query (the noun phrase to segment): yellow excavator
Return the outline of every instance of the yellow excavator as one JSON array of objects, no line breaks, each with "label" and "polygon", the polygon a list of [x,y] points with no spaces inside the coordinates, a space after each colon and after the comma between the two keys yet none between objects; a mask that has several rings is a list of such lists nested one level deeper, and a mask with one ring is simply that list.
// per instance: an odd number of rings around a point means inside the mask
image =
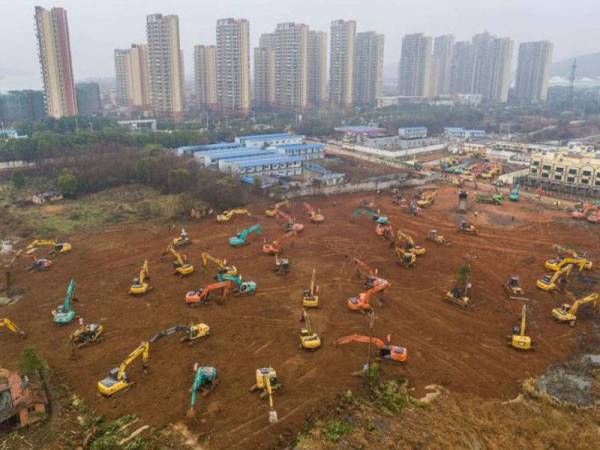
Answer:
[{"label": "yellow excavator", "polygon": [[78,329],[73,332],[70,336],[71,352],[71,359],[77,359],[78,355],[77,350],[83,347],[102,341],[103,339],[104,325],[95,323],[84,324],[82,320]]},{"label": "yellow excavator", "polygon": [[430,241],[440,245],[450,245],[450,242],[442,235],[438,234],[438,232],[436,229],[432,229],[428,232],[427,239]]},{"label": "yellow excavator", "polygon": [[49,254],[62,254],[70,252],[72,249],[71,243],[58,243],[54,240],[33,240],[27,247],[27,251],[30,252],[37,248],[44,247],[51,247],[52,249]]},{"label": "yellow excavator", "polygon": [[477,235],[477,229],[475,225],[464,220],[460,222],[458,231],[461,233],[469,235]]},{"label": "yellow excavator", "polygon": [[129,355],[120,365],[119,367],[111,369],[108,376],[98,382],[97,386],[100,393],[105,396],[109,397],[132,387],[135,383],[128,379],[126,371],[129,365],[133,363],[138,357],[142,357],[142,365],[145,372],[148,366],[149,360],[150,345],[148,341],[144,341],[133,351]]},{"label": "yellow excavator", "polygon": [[250,388],[250,392],[260,391],[260,397],[263,398],[267,396],[271,398],[272,392],[283,387],[279,381],[276,371],[271,367],[266,368],[261,368],[256,370],[256,383]]},{"label": "yellow excavator", "polygon": [[300,330],[300,342],[301,348],[308,350],[314,350],[318,349],[321,345],[321,339],[319,335],[312,329],[309,317],[305,309],[303,310],[302,321],[304,322],[304,326]]},{"label": "yellow excavator", "polygon": [[426,248],[415,244],[413,238],[408,234],[398,229],[396,233],[396,238],[398,242],[402,244],[405,249],[409,252],[415,255],[424,255],[426,252]]},{"label": "yellow excavator", "polygon": [[[577,267],[579,272],[583,271],[584,269],[591,270],[593,266],[592,261],[580,256],[573,250],[555,244],[553,247],[557,253],[557,257],[545,261],[545,268],[552,271],[558,271],[568,264],[572,264]],[[569,255],[570,256],[563,256],[563,252]]]},{"label": "yellow excavator", "polygon": [[466,264],[460,267],[456,277],[455,286],[448,291],[445,296],[446,301],[461,307],[466,308],[470,305],[470,301],[469,292],[472,286],[470,280],[471,269],[470,264]]},{"label": "yellow excavator", "polygon": [[317,293],[316,283],[316,268],[313,268],[312,273],[310,287],[309,289],[304,289],[302,303],[303,307],[308,308],[319,308],[319,297]]},{"label": "yellow excavator", "polygon": [[227,261],[212,256],[206,252],[202,252],[201,255],[203,267],[206,269],[208,262],[212,262],[216,265],[218,269],[218,273],[215,278],[219,281],[223,281],[218,279],[224,275],[228,275],[235,276],[239,273],[236,267],[232,265],[227,265]]},{"label": "yellow excavator", "polygon": [[176,247],[180,247],[192,243],[191,238],[184,228],[182,228],[180,234],[177,238],[173,238],[170,244],[172,246],[176,248]]},{"label": "yellow excavator", "polygon": [[14,322],[7,318],[3,318],[1,319],[0,320],[0,328],[6,327],[7,329],[16,334],[22,338],[24,338],[26,335],[25,331],[21,330]]},{"label": "yellow excavator", "polygon": [[223,223],[228,222],[234,217],[232,216],[244,214],[250,217],[252,215],[251,214],[248,210],[244,208],[239,208],[241,209],[234,209],[225,211],[221,214],[217,214],[217,222],[219,223]]},{"label": "yellow excavator", "polygon": [[577,300],[572,304],[563,304],[558,308],[554,308],[552,311],[552,316],[558,321],[564,323],[566,322],[573,326],[575,325],[577,318],[577,312],[581,306],[591,303],[596,310],[600,305],[598,293],[592,293],[592,294]]},{"label": "yellow excavator", "polygon": [[175,250],[173,246],[169,246],[169,251],[175,259],[172,264],[176,274],[183,276],[191,275],[194,271],[194,266],[187,262],[187,257],[184,255],[182,255]]},{"label": "yellow excavator", "polygon": [[134,295],[143,295],[151,289],[147,280],[149,279],[149,271],[147,258],[143,264],[142,268],[140,270],[138,277],[134,278],[131,285],[129,289],[129,294]]},{"label": "yellow excavator", "polygon": [[531,338],[525,334],[526,329],[527,311],[527,306],[523,303],[520,322],[520,326],[514,327],[513,330],[513,334],[507,338],[507,344],[512,346],[513,348],[521,350],[533,350],[534,348]]},{"label": "yellow excavator", "polygon": [[558,290],[560,283],[565,281],[571,273],[573,268],[573,264],[568,264],[557,271],[553,273],[546,274],[541,278],[537,280],[536,285],[539,289],[551,292],[557,290]]},{"label": "yellow excavator", "polygon": [[434,202],[435,197],[437,194],[437,190],[421,194],[419,199],[417,201],[417,206],[421,208],[425,208],[433,204]]},{"label": "yellow excavator", "polygon": [[408,268],[413,267],[416,263],[416,259],[417,261],[416,255],[398,243],[396,242],[394,245],[394,252],[399,259],[398,263],[402,264],[403,266]]},{"label": "yellow excavator", "polygon": [[288,198],[277,203],[271,208],[265,210],[265,215],[269,217],[274,217],[277,215],[277,211],[281,208],[284,207],[289,208],[290,203]]}]

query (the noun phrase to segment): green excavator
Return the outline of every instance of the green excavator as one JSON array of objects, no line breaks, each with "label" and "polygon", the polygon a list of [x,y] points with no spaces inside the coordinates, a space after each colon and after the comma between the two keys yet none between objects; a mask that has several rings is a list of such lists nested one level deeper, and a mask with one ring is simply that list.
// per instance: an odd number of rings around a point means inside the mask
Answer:
[{"label": "green excavator", "polygon": [[76,299],[75,295],[76,285],[75,281],[71,279],[68,285],[66,295],[63,304],[58,306],[55,310],[52,311],[53,319],[54,323],[61,325],[70,324],[74,318],[76,314],[71,305],[72,300]]},{"label": "green excavator", "polygon": [[257,224],[253,226],[248,228],[247,228],[235,236],[229,238],[229,244],[234,247],[239,247],[245,245],[247,237],[252,233],[255,233],[260,236],[262,233],[262,228],[261,224]]},{"label": "green excavator", "polygon": [[204,397],[208,395],[218,385],[219,381],[217,370],[215,367],[207,366],[200,366],[197,362],[193,369],[195,373],[193,384],[191,388],[191,396],[190,407],[187,412],[187,417],[194,417],[195,413],[195,406],[198,392],[199,394]]},{"label": "green excavator", "polygon": [[387,216],[380,215],[380,213],[371,209],[367,208],[356,208],[353,213],[352,219],[356,219],[362,215],[367,215],[371,217],[373,221],[381,225],[385,225],[389,224],[389,220]]}]

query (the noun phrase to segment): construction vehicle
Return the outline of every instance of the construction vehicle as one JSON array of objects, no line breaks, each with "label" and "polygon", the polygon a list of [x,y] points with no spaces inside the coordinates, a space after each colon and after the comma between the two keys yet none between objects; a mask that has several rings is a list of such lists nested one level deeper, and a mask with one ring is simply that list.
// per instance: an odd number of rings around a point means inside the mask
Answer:
[{"label": "construction vehicle", "polygon": [[468,204],[468,195],[466,191],[460,191],[458,195],[458,205],[457,212],[463,214],[465,214],[467,210]]},{"label": "construction vehicle", "polygon": [[516,184],[512,190],[509,195],[509,200],[514,202],[518,202],[520,199],[520,184]]},{"label": "construction vehicle", "polygon": [[[568,264],[573,264],[580,272],[584,269],[591,270],[593,266],[592,261],[578,255],[576,251],[571,249],[565,248],[559,245],[554,245],[553,248],[557,253],[557,257],[545,261],[545,268],[549,270],[556,271],[560,270],[563,267]],[[563,256],[563,253],[570,255],[569,257]]]},{"label": "construction vehicle", "polygon": [[17,326],[14,322],[7,318],[4,318],[0,319],[0,328],[6,327],[8,330],[18,335],[23,339],[26,335],[25,331],[24,331]]},{"label": "construction vehicle", "polygon": [[464,220],[460,222],[458,231],[461,233],[471,235],[475,235],[477,234],[477,230],[475,225],[473,224],[468,223],[468,222]]},{"label": "construction vehicle", "polygon": [[321,339],[319,335],[312,329],[309,317],[305,309],[303,310],[302,321],[304,322],[304,326],[300,330],[300,343],[301,347],[307,350],[314,350],[318,349],[321,345]]},{"label": "construction vehicle", "polygon": [[600,223],[600,208],[599,208],[594,212],[593,212],[587,216],[587,220],[588,222],[597,224]]},{"label": "construction vehicle", "polygon": [[502,194],[485,194],[477,193],[476,196],[476,202],[479,203],[489,204],[502,205],[504,198]]},{"label": "construction vehicle", "polygon": [[426,248],[415,244],[413,238],[408,234],[400,230],[397,230],[396,235],[396,240],[403,246],[405,250],[416,255],[424,255],[426,252]]},{"label": "construction vehicle", "polygon": [[281,208],[284,207],[289,208],[290,204],[289,199],[285,199],[275,204],[272,208],[268,209],[265,210],[265,215],[268,217],[275,217]]},{"label": "construction vehicle", "polygon": [[524,303],[522,309],[520,322],[520,326],[513,327],[513,334],[507,338],[507,344],[512,346],[514,348],[521,350],[532,350],[534,349],[532,341],[530,337],[525,334],[526,327],[527,307]]},{"label": "construction vehicle", "polygon": [[391,283],[384,279],[379,278],[372,288],[371,288],[365,292],[360,293],[357,297],[351,297],[347,299],[347,305],[350,310],[356,311],[371,310],[370,301],[372,296],[387,289],[391,287]]},{"label": "construction vehicle", "polygon": [[312,273],[311,279],[310,288],[304,289],[302,303],[303,307],[308,308],[319,308],[319,302],[318,289],[315,284],[316,280],[316,268],[313,268]]},{"label": "construction vehicle", "polygon": [[561,282],[565,282],[569,275],[570,275],[573,268],[573,264],[568,264],[559,270],[553,273],[543,275],[543,277],[537,280],[536,285],[540,289],[551,292],[557,290]]},{"label": "construction vehicle", "polygon": [[147,280],[149,279],[149,268],[147,258],[143,264],[139,272],[139,275],[133,279],[129,291],[129,295],[143,295],[151,289]]},{"label": "construction vehicle", "polygon": [[340,338],[336,341],[336,345],[342,345],[354,342],[372,344],[376,346],[379,351],[378,357],[387,360],[395,362],[405,362],[407,359],[407,349],[404,347],[392,345],[390,344],[391,336],[387,335],[387,344],[381,339],[374,337],[364,336],[355,334],[353,335],[347,336]]},{"label": "construction vehicle", "polygon": [[471,269],[470,264],[465,264],[459,268],[455,281],[455,285],[445,294],[445,300],[460,307],[467,308],[470,304],[469,292],[472,287],[470,280]]},{"label": "construction vehicle", "polygon": [[357,208],[353,213],[352,218],[353,220],[363,215],[367,215],[373,218],[371,219],[378,224],[385,225],[389,224],[389,220],[387,216],[380,215],[379,211],[375,211],[371,209],[365,208]]},{"label": "construction vehicle", "polygon": [[367,264],[361,260],[357,258],[353,258],[353,261],[356,266],[356,273],[359,278],[365,277],[365,281],[364,286],[367,288],[371,288],[377,284],[381,284],[384,280],[378,276],[378,269],[373,269]]},{"label": "construction vehicle", "polygon": [[61,325],[69,324],[75,317],[76,313],[72,308],[71,305],[72,300],[76,300],[75,292],[76,290],[76,285],[75,280],[71,279],[67,287],[67,289],[63,304],[59,305],[52,313],[54,323]]},{"label": "construction vehicle", "polygon": [[206,366],[201,366],[197,363],[195,363],[193,368],[194,374],[194,380],[191,389],[191,394],[190,407],[187,412],[187,417],[194,417],[195,413],[195,406],[198,392],[203,397],[208,396],[216,387],[219,383],[218,373],[216,367]]},{"label": "construction vehicle", "polygon": [[234,247],[239,247],[244,245],[248,242],[245,241],[250,234],[255,233],[259,236],[262,234],[262,228],[261,224],[256,224],[235,235],[237,236],[229,238],[229,244]]},{"label": "construction vehicle", "polygon": [[223,277],[224,281],[228,281],[234,284],[236,288],[236,294],[241,295],[255,295],[257,287],[256,282],[252,281],[243,281],[241,276],[224,275]]},{"label": "construction vehicle", "polygon": [[199,290],[188,291],[185,296],[185,301],[187,305],[193,306],[197,306],[204,305],[207,301],[211,292],[220,291],[222,297],[226,297],[231,289],[233,288],[233,283],[228,280],[223,280],[223,281],[211,284],[203,288],[197,289]]},{"label": "construction vehicle", "polygon": [[434,202],[435,196],[437,195],[437,191],[433,191],[426,193],[422,193],[417,201],[417,206],[421,208],[425,208],[433,204]]},{"label": "construction vehicle", "polygon": [[218,270],[217,274],[215,278],[218,281],[222,281],[222,275],[232,275],[234,276],[238,274],[238,271],[236,267],[232,265],[227,265],[227,261],[216,258],[212,256],[206,252],[202,252],[201,255],[203,267],[206,268],[209,261],[214,263],[217,266]]},{"label": "construction vehicle", "polygon": [[443,235],[439,235],[437,230],[433,229],[432,229],[428,232],[427,239],[427,240],[431,241],[437,244],[444,245],[450,245],[449,241],[445,239]]},{"label": "construction vehicle", "polygon": [[564,323],[566,322],[573,326],[575,325],[577,318],[577,312],[581,306],[591,303],[594,308],[598,308],[600,305],[598,293],[592,293],[592,294],[577,300],[571,304],[563,304],[558,308],[554,308],[552,311],[552,316],[557,320]]},{"label": "construction vehicle", "polygon": [[276,371],[271,367],[266,368],[261,368],[256,370],[256,383],[250,388],[250,392],[260,391],[260,398],[263,398],[267,396],[271,397],[273,391],[280,389],[282,386],[278,379]]},{"label": "construction vehicle", "polygon": [[129,381],[126,371],[129,365],[133,363],[138,357],[142,357],[142,364],[144,371],[148,368],[149,359],[150,345],[148,341],[144,341],[134,350],[127,357],[119,366],[114,368],[109,371],[109,376],[99,381],[97,385],[99,392],[103,395],[109,397],[118,393],[124,392],[133,386],[135,382]]},{"label": "construction vehicle", "polygon": [[381,236],[387,239],[393,238],[393,228],[391,224],[387,224],[383,225],[384,224],[377,223],[375,229],[375,233],[379,236]]},{"label": "construction vehicle", "polygon": [[295,235],[295,232],[291,231],[286,233],[273,242],[268,243],[265,238],[262,248],[263,253],[267,255],[275,255],[280,253],[282,249],[281,245],[284,239],[287,239]]},{"label": "construction vehicle", "polygon": [[76,351],[81,348],[102,341],[103,339],[102,335],[104,331],[104,325],[95,323],[85,324],[81,321],[78,329],[73,332],[70,336],[71,351],[72,357],[76,357]]},{"label": "construction vehicle", "polygon": [[217,214],[217,222],[219,223],[223,223],[228,222],[236,215],[244,215],[244,214],[250,217],[251,217],[251,213],[246,209],[244,208],[240,208],[242,209],[234,209],[225,211],[221,214]]},{"label": "construction vehicle", "polygon": [[290,267],[289,259],[285,258],[279,258],[277,253],[273,256],[275,257],[275,262],[273,270],[276,274],[280,275],[284,275],[288,273],[289,273]]},{"label": "construction vehicle", "polygon": [[54,240],[33,240],[27,247],[28,253],[32,251],[37,248],[44,247],[51,247],[52,249],[49,254],[62,254],[70,252],[72,249],[71,243],[58,243]]},{"label": "construction vehicle", "polygon": [[27,271],[35,271],[39,272],[47,270],[52,267],[53,263],[54,262],[50,259],[42,258],[37,258],[36,256],[32,255],[27,255],[30,256],[33,260],[33,261],[31,265],[26,268]]},{"label": "construction vehicle", "polygon": [[285,228],[286,232],[293,231],[297,233],[302,232],[304,229],[304,225],[295,221],[295,218],[293,218],[288,214],[287,214],[280,210],[277,211],[277,216],[282,219],[286,222]]},{"label": "construction vehicle", "polygon": [[417,261],[416,255],[397,243],[396,243],[394,247],[394,251],[396,255],[400,260],[399,263],[408,268],[413,267],[416,263],[416,259]]},{"label": "construction vehicle", "polygon": [[319,224],[323,223],[325,221],[325,217],[319,212],[321,211],[315,211],[315,209],[309,204],[305,202],[304,201],[303,205],[307,212],[309,216],[312,223]]},{"label": "construction vehicle", "polygon": [[183,333],[184,335],[180,340],[180,342],[186,342],[191,345],[197,342],[200,338],[210,336],[210,327],[204,323],[196,323],[188,326],[182,325],[178,325],[162,330],[151,337],[148,342],[152,344],[165,337],[167,337],[177,333]]},{"label": "construction vehicle", "polygon": [[523,298],[524,292],[521,286],[519,276],[515,275],[511,275],[508,279],[504,286],[508,293],[510,299],[517,300],[530,300],[524,297]]},{"label": "construction vehicle", "polygon": [[179,247],[184,246],[191,243],[192,242],[190,237],[186,230],[182,228],[180,234],[177,238],[172,239],[170,245],[176,248]]},{"label": "construction vehicle", "polygon": [[175,259],[172,264],[176,274],[183,276],[191,275],[194,271],[194,266],[187,262],[187,257],[178,253],[172,246],[168,249]]},{"label": "construction vehicle", "polygon": [[599,209],[596,205],[589,203],[585,203],[581,208],[576,210],[572,212],[572,217],[575,219],[582,220],[587,219],[589,215],[593,214],[597,213],[595,212]]}]

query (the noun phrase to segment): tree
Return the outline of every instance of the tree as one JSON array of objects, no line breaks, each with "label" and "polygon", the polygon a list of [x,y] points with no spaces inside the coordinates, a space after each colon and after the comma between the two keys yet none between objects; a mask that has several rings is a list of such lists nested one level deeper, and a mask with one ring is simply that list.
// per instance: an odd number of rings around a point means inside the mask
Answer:
[{"label": "tree", "polygon": [[19,370],[20,374],[25,376],[38,375],[43,379],[49,374],[49,368],[46,361],[40,357],[32,346],[28,345],[24,349],[21,355],[19,363]]},{"label": "tree", "polygon": [[22,189],[25,185],[26,183],[26,179],[23,173],[19,171],[13,173],[11,177],[11,181],[14,187],[18,190]]},{"label": "tree", "polygon": [[169,171],[167,181],[168,189],[170,193],[180,193],[184,191],[189,188],[192,183],[192,177],[190,173],[187,169],[183,168],[175,168]]},{"label": "tree", "polygon": [[78,179],[74,173],[68,170],[64,170],[59,176],[57,180],[57,186],[62,192],[65,197],[74,197],[77,193],[79,189],[79,183]]}]

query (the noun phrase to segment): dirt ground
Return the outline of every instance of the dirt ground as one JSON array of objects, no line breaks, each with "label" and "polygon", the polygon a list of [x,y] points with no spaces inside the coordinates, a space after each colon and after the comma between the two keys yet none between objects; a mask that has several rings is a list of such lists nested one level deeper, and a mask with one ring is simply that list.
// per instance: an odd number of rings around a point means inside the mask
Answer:
[{"label": "dirt ground", "polygon": [[[478,216],[468,215],[480,228],[478,237],[456,233],[457,190],[443,186],[434,205],[417,218],[404,213],[386,196],[348,195],[308,200],[327,217],[324,225],[309,224],[299,201],[292,205],[296,217],[306,225],[303,233],[283,247],[293,269],[284,279],[272,273],[273,258],[261,254],[262,239],[252,235],[248,246],[231,249],[226,239],[248,225],[261,222],[268,240],[282,235],[282,224],[264,215],[265,204],[251,207],[255,217],[237,216],[228,224],[217,224],[214,220],[185,225],[195,242],[182,250],[196,267],[196,273],[182,280],[172,275],[171,258],[160,256],[174,233],[165,226],[143,223],[70,236],[73,252],[56,258],[54,268],[44,273],[27,273],[23,259],[14,274],[16,285],[27,290],[20,302],[0,308],[0,316],[10,317],[30,334],[24,342],[3,331],[0,335],[0,365],[14,367],[25,344],[34,345],[55,371],[99,413],[113,418],[123,414],[139,414],[145,423],[158,427],[173,423],[184,425],[207,448],[273,448],[290,439],[309,419],[326,410],[343,390],[356,388],[361,380],[350,375],[364,364],[368,347],[357,343],[335,348],[334,341],[343,335],[368,333],[368,316],[346,309],[346,299],[362,291],[351,257],[360,257],[393,283],[382,302],[374,300],[376,337],[391,334],[393,343],[408,347],[409,362],[389,369],[407,376],[419,397],[428,384],[438,384],[455,393],[466,393],[492,399],[511,399],[520,391],[520,381],[540,374],[551,364],[565,359],[577,348],[578,336],[593,332],[593,318],[579,321],[574,328],[553,322],[550,308],[568,300],[567,295],[546,293],[535,288],[535,280],[545,273],[543,261],[553,256],[552,243],[587,251],[594,263],[600,261],[600,227],[564,218],[565,212],[550,211],[526,201],[517,204],[506,202],[504,206],[477,205]],[[165,327],[203,321],[211,326],[212,336],[190,348],[180,343],[178,337],[164,338],[151,348],[150,371],[144,375],[138,360],[127,370],[136,387],[118,398],[106,399],[97,394],[96,383],[141,342]],[[255,297],[229,297],[222,303],[191,309],[184,304],[185,291],[210,283],[215,271],[201,272],[200,251],[205,250],[236,265],[246,280],[255,280],[259,286]],[[351,214],[362,198],[373,198],[395,226],[410,232],[428,250],[411,270],[397,264],[387,241],[375,234],[373,221],[364,216],[352,223]],[[81,351],[81,360],[69,359],[68,337],[77,325],[58,327],[51,322],[51,310],[61,303],[70,277],[76,278],[79,290],[75,310],[89,322],[103,322],[107,340]],[[526,294],[531,297],[528,332],[537,346],[536,352],[522,353],[506,346],[505,340],[518,320],[521,304],[508,299],[501,286],[512,273],[520,275]],[[312,267],[316,267],[323,308],[311,312],[311,321],[322,337],[325,346],[310,354],[297,348],[302,289],[308,286]],[[217,367],[221,382],[212,395],[199,401],[195,420],[185,419],[194,362]],[[465,311],[442,300],[466,254],[473,255],[473,308]],[[274,395],[279,424],[268,424],[268,402],[248,392],[256,368],[272,365],[285,387]],[[152,291],[140,299],[127,296],[129,284],[145,257],[149,259]],[[453,244],[440,248],[424,239],[430,228],[435,228]]]}]

